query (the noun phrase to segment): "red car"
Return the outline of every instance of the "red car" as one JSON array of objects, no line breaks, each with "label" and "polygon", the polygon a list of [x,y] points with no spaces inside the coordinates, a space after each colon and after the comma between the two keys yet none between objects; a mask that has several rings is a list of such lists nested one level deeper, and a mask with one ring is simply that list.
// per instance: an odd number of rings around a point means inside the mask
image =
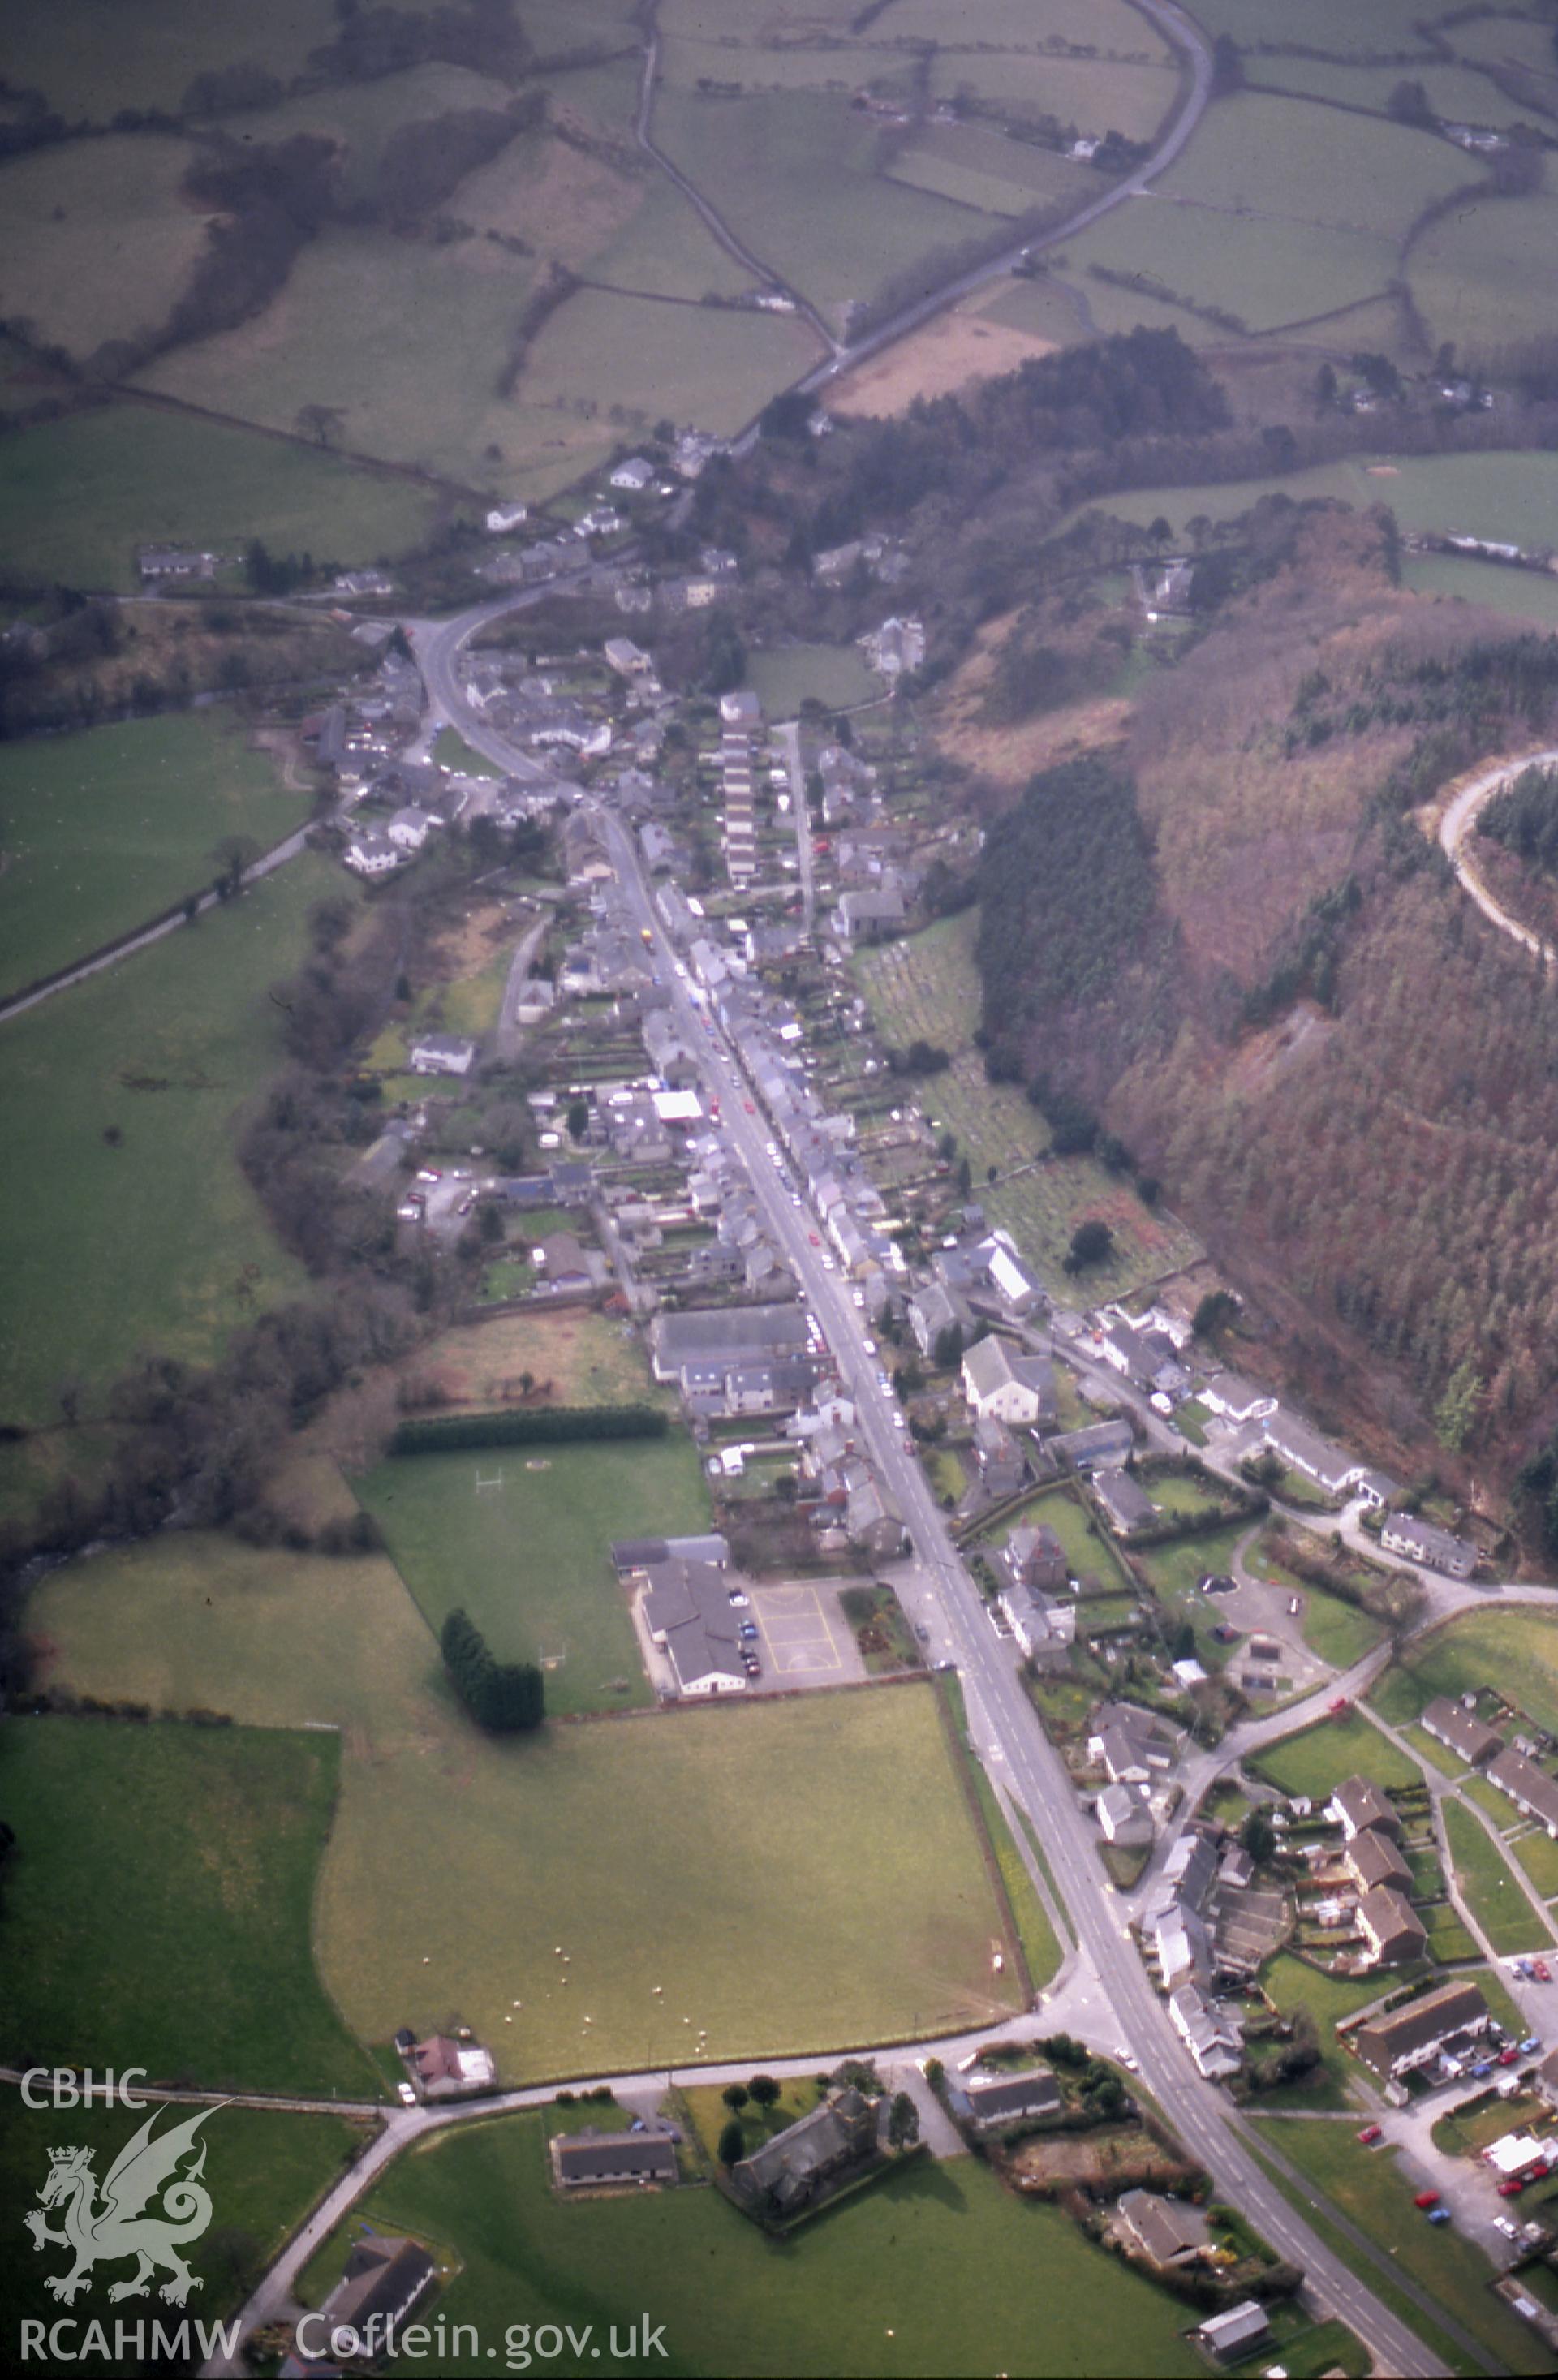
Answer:
[{"label": "red car", "polygon": [[1499,2066],[1506,2068],[1518,2063],[1520,2055],[1516,2047],[1511,2046],[1501,2052],[1498,2060]]},{"label": "red car", "polygon": [[819,1235],[814,1232],[809,1233],[809,1244],[815,1247],[821,1245]]},{"label": "red car", "polygon": [[1417,2208],[1425,2211],[1440,2204],[1441,2193],[1436,2190],[1430,2189],[1417,2193],[1414,2199],[1414,2204]]},{"label": "red car", "polygon": [[1546,1983],[1552,1981],[1551,1971],[1546,1961],[1540,1957],[1534,1959],[1532,1962],[1533,1973],[1537,1980]]},{"label": "red car", "polygon": [[746,1112],[752,1115],[756,1112],[754,1104],[750,1099],[742,1101]]},{"label": "red car", "polygon": [[1367,2125],[1358,2132],[1357,2138],[1360,2144],[1371,2146],[1379,2143],[1383,2137],[1382,2127],[1377,2123]]},{"label": "red car", "polygon": [[1526,2185],[1523,2177],[1512,2177],[1498,2184],[1498,2194],[1503,2198],[1513,2198],[1521,2194]]},{"label": "red car", "polygon": [[1340,1717],[1347,1714],[1351,1706],[1349,1697],[1342,1696],[1333,1701],[1329,1706],[1329,1715]]}]

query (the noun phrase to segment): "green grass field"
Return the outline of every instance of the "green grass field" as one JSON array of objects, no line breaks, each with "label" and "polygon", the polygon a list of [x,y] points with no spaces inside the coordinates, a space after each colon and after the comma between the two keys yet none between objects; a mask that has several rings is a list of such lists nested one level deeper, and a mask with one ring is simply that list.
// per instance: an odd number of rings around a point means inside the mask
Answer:
[{"label": "green grass field", "polygon": [[1548,1949],[1552,1938],[1498,1848],[1473,1812],[1448,1795],[1442,1805],[1450,1852],[1459,1890],[1495,1954],[1502,1956]]},{"label": "green grass field", "polygon": [[1385,1633],[1383,1624],[1357,1607],[1305,1585],[1300,1625],[1305,1643],[1321,1659],[1338,1670],[1346,1670],[1364,1658],[1380,1643]]},{"label": "green grass field", "polygon": [[[32,1601],[29,1623],[44,1648],[44,1675],[76,1690],[230,1709],[240,1723],[271,1728],[325,1722],[342,1728],[341,1791],[315,1902],[316,1953],[325,1984],[359,2035],[382,2043],[401,2024],[472,2023],[512,2081],[688,2060],[702,2026],[709,2058],[823,2050],[981,2022],[1010,2010],[1011,1975],[991,1975],[997,1912],[931,1692],[911,1686],[552,1728],[533,1742],[482,1738],[457,1711],[423,1619],[382,1556],[333,1562],[192,1536],[106,1554],[52,1575]],[[407,1902],[406,1846],[436,1843],[438,1894]],[[783,1968],[745,1952],[782,1910],[788,1949]],[[655,1945],[654,1960],[619,1955],[627,1936]],[[571,1954],[566,1986],[554,1944]]]},{"label": "green grass field", "polygon": [[[1418,1717],[1428,1702],[1439,1695],[1454,1696],[1486,1686],[1497,1690],[1545,1730],[1558,1730],[1558,1619],[1539,1611],[1511,1609],[1475,1614],[1436,1632],[1388,1671],[1372,1696],[1383,1717],[1394,1723]],[[1497,1795],[1493,1804],[1512,1818],[1514,1806]]]},{"label": "green grass field", "polygon": [[586,287],[553,313],[531,347],[519,390],[527,407],[553,415],[568,416],[581,405],[592,405],[601,389],[620,385],[626,401],[654,417],[664,414],[722,434],[733,431],[757,412],[775,388],[798,376],[817,356],[817,342],[803,322],[757,312],[674,305]]},{"label": "green grass field", "polygon": [[1433,339],[1456,340],[1464,353],[1476,353],[1533,336],[1552,317],[1558,286],[1554,245],[1558,237],[1558,198],[1549,191],[1533,197],[1459,207],[1427,231],[1407,260],[1410,287]]},{"label": "green grass field", "polygon": [[206,244],[202,212],[184,200],[181,180],[196,152],[186,140],[143,134],[49,145],[10,159],[3,169],[7,236],[0,276],[0,313],[30,325],[30,334],[40,346],[62,346],[79,363],[103,345],[164,323]]},{"label": "green grass field", "polygon": [[[880,1034],[896,1047],[921,1037],[954,1052],[951,1069],[926,1081],[920,1096],[926,1111],[953,1131],[970,1161],[988,1217],[1011,1230],[1020,1252],[1056,1282],[1073,1232],[1085,1216],[1107,1219],[1116,1242],[1109,1262],[1088,1271],[1089,1299],[1119,1294],[1192,1259],[1199,1250],[1191,1234],[1167,1217],[1148,1211],[1123,1179],[1110,1175],[1091,1158],[1069,1158],[1014,1172],[1048,1149],[1048,1128],[1019,1088],[988,1084],[972,1036],[979,1015],[979,984],[971,953],[978,916],[968,911],[909,938],[879,946],[859,957],[856,973]],[[1004,1178],[987,1187],[983,1178],[992,1163]]]},{"label": "green grass field", "polygon": [[1548,1899],[1558,1894],[1558,1843],[1540,1830],[1533,1829],[1509,1844],[1510,1852],[1529,1877],[1540,1894]]},{"label": "green grass field", "polygon": [[7,862],[0,882],[0,994],[17,990],[149,918],[189,891],[204,890],[215,873],[214,847],[226,836],[240,835],[261,849],[281,839],[308,814],[307,796],[285,789],[269,759],[247,746],[225,711],[207,709],[79,733],[9,743],[0,748],[0,824]]},{"label": "green grass field", "polygon": [[[709,1505],[695,1449],[677,1432],[665,1439],[546,1447],[530,1457],[546,1467],[530,1470],[522,1449],[395,1457],[359,1483],[363,1501],[383,1527],[391,1553],[435,1634],[450,1609],[464,1604],[500,1659],[554,1658],[547,1681],[549,1710],[559,1713],[650,1704],[653,1698],[643,1672],[627,1605],[609,1560],[608,1546],[616,1536],[692,1534],[709,1526]],[[493,1476],[503,1471],[503,1491],[475,1494],[475,1475]]]},{"label": "green grass field", "polygon": [[[1116,517],[1145,527],[1161,513],[1177,534],[1198,515],[1214,522],[1235,518],[1265,495],[1286,494],[1296,501],[1330,497],[1360,507],[1386,504],[1406,530],[1477,536],[1539,546],[1558,542],[1558,456],[1540,452],[1519,451],[1437,457],[1404,457],[1395,462],[1355,461],[1297,473],[1213,486],[1162,488],[1109,498],[1107,509]],[[1515,579],[1525,574],[1490,571],[1482,565],[1481,574]]]},{"label": "green grass field", "polygon": [[803,699],[811,696],[833,710],[870,701],[882,692],[882,682],[855,647],[799,644],[750,652],[746,679],[761,698],[767,718],[781,721],[796,717]]},{"label": "green grass field", "polygon": [[[1228,212],[1195,202],[1175,204],[1164,198],[1114,212],[1065,243],[1065,266],[1068,282],[1086,296],[1102,327],[1116,331],[1140,321],[1150,328],[1172,322],[1189,340],[1217,335],[1214,329],[1199,329],[1196,316],[1163,304],[1162,291],[1225,311],[1254,333],[1309,319],[1356,303],[1384,288],[1395,267],[1395,243],[1377,231]],[[1111,273],[1146,276],[1146,286],[1121,290],[1098,282],[1085,269],[1093,263]]]},{"label": "green grass field", "polygon": [[1505,568],[1456,555],[1433,554],[1406,556],[1402,569],[1403,583],[1418,593],[1458,600],[1488,608],[1518,621],[1558,629],[1558,577],[1529,571]]},{"label": "green grass field", "polygon": [[[364,2204],[361,2218],[457,2251],[461,2270],[439,2303],[446,2321],[474,2325],[481,2344],[501,2339],[511,2320],[617,2325],[619,2339],[646,2309],[665,2326],[666,2369],[694,2374],[916,2374],[992,2370],[1014,2374],[1188,2375],[1201,2368],[1183,2338],[1185,2307],[1130,2269],[1102,2256],[1058,2208],[1019,2202],[980,2163],[917,2161],[775,2249],[711,2191],[684,2188],[574,2206],[560,2204],[547,2185],[542,2120],[529,2116],[473,2126],[395,2165]],[[450,2372],[492,2370],[484,2357],[447,2362]],[[579,2374],[597,2368],[585,2357],[547,2367]],[[319,2282],[303,2285],[314,2296],[332,2267],[327,2248]]]},{"label": "green grass field", "polygon": [[[266,994],[303,956],[307,912],[323,894],[346,890],[341,872],[306,855],[246,893],[239,902],[8,1022],[0,1032],[0,1076],[15,1136],[28,1158],[8,1173],[0,1276],[11,1325],[0,1358],[0,1408],[8,1419],[49,1419],[61,1379],[104,1380],[145,1343],[188,1360],[209,1359],[251,1307],[302,1287],[302,1270],[277,1249],[257,1199],[226,1145],[234,1113],[281,1061],[280,1015]],[[103,1142],[110,1124],[124,1135],[117,1148]]]},{"label": "green grass field", "polygon": [[274,0],[258,15],[247,0],[140,0],[134,10],[103,9],[93,0],[59,0],[47,8],[20,11],[7,36],[8,73],[16,84],[41,87],[50,103],[73,120],[79,114],[103,123],[122,108],[175,107],[194,75],[246,59],[283,79],[302,70],[310,49],[333,37],[335,19],[329,0]]},{"label": "green grass field", "polygon": [[17,2062],[142,2065],[152,2081],[186,2080],[206,2086],[374,2095],[371,2069],[322,1988],[310,1949],[311,1906],[339,1773],[339,1748],[335,1736],[47,1717],[17,1721],[8,1731],[6,1813],[18,1842],[6,1874],[6,1961],[0,1986],[0,2039]]},{"label": "green grass field", "polygon": [[235,553],[257,535],[275,552],[304,552],[346,564],[367,563],[422,543],[433,521],[435,499],[414,483],[365,470],[302,444],[144,404],[118,403],[36,427],[0,442],[0,538],[13,573],[43,581],[124,591],[135,587],[134,550],[140,542],[172,540]]},{"label": "green grass field", "polygon": [[1361,1773],[1384,1790],[1419,1783],[1421,1772],[1410,1759],[1356,1710],[1340,1718],[1322,1720],[1254,1755],[1249,1764],[1285,1794],[1324,1800],[1345,1778]]},{"label": "green grass field", "polygon": [[[211,2114],[196,2137],[206,2152],[202,2180],[213,2204],[212,2227],[186,2252],[201,2285],[188,2309],[197,2320],[214,2322],[235,2313],[262,2271],[366,2134],[365,2126],[341,2118],[228,2107]],[[46,2279],[68,2268],[63,2250],[51,2246],[39,2254],[20,2253],[22,2214],[37,2204],[54,2146],[90,2146],[100,2185],[120,2150],[151,2113],[96,2105],[86,2110],[27,2109],[9,2087],[0,2096],[0,2227],[18,2250],[0,2260],[0,2335],[18,2343],[23,2319],[49,2324],[60,2317],[60,2302],[46,2291]],[[107,2318],[109,2342],[115,2334],[105,2288],[131,2268],[101,2267],[75,2311],[83,2322]],[[69,2368],[90,2375],[120,2373],[126,2365],[110,2354],[76,2353]],[[189,2117],[183,2108],[156,2116],[158,2136]],[[154,2301],[138,2310],[174,2323],[177,2314]],[[120,2306],[117,2314],[135,2320],[137,2309]],[[61,2220],[56,2210],[46,2218],[54,2228]]]},{"label": "green grass field", "polygon": [[1496,2359],[1494,2368],[1519,2373],[1540,2372],[1548,2362],[1540,2339],[1490,2293],[1488,2259],[1453,2226],[1433,2228],[1410,2204],[1416,2182],[1399,2169],[1394,2150],[1383,2146],[1368,2152],[1357,2144],[1354,2119],[1257,2119],[1258,2131],[1373,2240],[1396,2259],[1404,2275],[1424,2289]]},{"label": "green grass field", "polygon": [[853,302],[870,299],[891,273],[929,253],[955,245],[980,228],[983,218],[971,208],[879,177],[873,170],[878,135],[868,120],[854,113],[844,91],[792,90],[734,99],[707,100],[676,89],[663,89],[656,105],[656,132],[661,143],[755,252],[807,295],[836,324]]}]

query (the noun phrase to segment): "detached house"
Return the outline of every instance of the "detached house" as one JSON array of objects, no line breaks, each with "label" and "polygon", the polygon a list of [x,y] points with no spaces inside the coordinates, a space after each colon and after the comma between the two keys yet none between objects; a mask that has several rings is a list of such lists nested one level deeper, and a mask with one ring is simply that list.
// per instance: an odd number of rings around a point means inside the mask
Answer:
[{"label": "detached house", "polygon": [[1411,1514],[1395,1512],[1385,1519],[1381,1533],[1382,1549],[1457,1579],[1469,1578],[1477,1565],[1477,1548],[1465,1539],[1432,1525]]},{"label": "detached house", "polygon": [[991,1333],[968,1349],[963,1356],[960,1376],[963,1393],[971,1412],[980,1420],[991,1419],[1011,1426],[1033,1427],[1053,1417],[1055,1407],[1053,1366],[1048,1357],[1016,1352],[1008,1341]]},{"label": "detached house", "polygon": [[1426,1927],[1407,1900],[1397,1888],[1382,1884],[1364,1894],[1357,1906],[1357,1920],[1369,1948],[1369,1965],[1398,1965],[1424,1955],[1428,1939]]}]

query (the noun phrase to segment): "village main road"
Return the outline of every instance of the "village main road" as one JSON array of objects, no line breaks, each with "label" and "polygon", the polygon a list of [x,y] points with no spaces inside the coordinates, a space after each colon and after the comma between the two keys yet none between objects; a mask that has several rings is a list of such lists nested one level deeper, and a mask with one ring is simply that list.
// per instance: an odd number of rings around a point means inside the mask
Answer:
[{"label": "village main road", "polygon": [[[724,1135],[747,1167],[772,1237],[790,1263],[834,1355],[882,1482],[904,1518],[914,1547],[918,1587],[910,1586],[910,1617],[931,1628],[932,1658],[957,1668],[975,1749],[1031,1826],[1117,2026],[1117,2038],[1098,2044],[1107,2053],[1135,2056],[1144,2080],[1190,2153],[1205,2164],[1220,2194],[1239,2204],[1282,2255],[1306,2269],[1312,2297],[1342,2315],[1389,2369],[1435,2374],[1445,2368],[1299,2216],[1256,2159],[1224,2095],[1199,2076],[1150,1983],[1062,1761],[1041,1728],[1008,1650],[991,1631],[982,1599],[958,1555],[911,1442],[896,1424],[896,1402],[881,1388],[848,1289],[813,1245],[813,1215],[792,1208],[767,1153],[761,1119],[746,1111],[749,1086],[735,1051],[688,989],[643,877],[630,834],[612,812],[596,808],[624,892],[659,954],[685,1036],[702,1060],[707,1086],[720,1095]],[[1361,2235],[1352,2235],[1355,2255],[1387,2271],[1399,2289],[1405,2280]],[[1419,2295],[1424,2313],[1444,2319]]]}]

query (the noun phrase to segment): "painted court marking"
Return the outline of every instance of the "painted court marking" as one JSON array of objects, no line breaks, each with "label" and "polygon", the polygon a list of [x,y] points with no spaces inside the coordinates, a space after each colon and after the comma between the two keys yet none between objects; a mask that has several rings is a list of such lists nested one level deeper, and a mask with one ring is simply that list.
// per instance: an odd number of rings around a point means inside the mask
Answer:
[{"label": "painted court marking", "polygon": [[761,1589],[754,1596],[759,1625],[776,1672],[786,1675],[821,1674],[839,1671],[845,1666],[834,1635],[815,1588],[799,1584]]}]

